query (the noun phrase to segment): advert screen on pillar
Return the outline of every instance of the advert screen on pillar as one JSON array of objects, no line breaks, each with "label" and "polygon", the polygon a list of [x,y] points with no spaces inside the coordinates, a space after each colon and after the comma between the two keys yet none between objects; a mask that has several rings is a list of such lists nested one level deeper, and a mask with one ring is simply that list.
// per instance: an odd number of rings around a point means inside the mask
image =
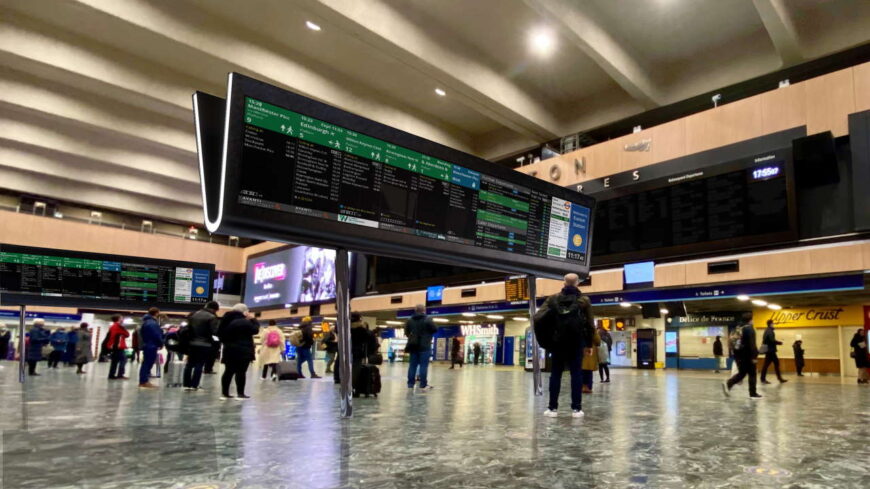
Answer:
[{"label": "advert screen on pillar", "polygon": [[247,263],[244,302],[251,308],[280,307],[290,304],[295,305],[328,302],[335,299],[335,250],[304,246],[303,245],[249,258]]}]

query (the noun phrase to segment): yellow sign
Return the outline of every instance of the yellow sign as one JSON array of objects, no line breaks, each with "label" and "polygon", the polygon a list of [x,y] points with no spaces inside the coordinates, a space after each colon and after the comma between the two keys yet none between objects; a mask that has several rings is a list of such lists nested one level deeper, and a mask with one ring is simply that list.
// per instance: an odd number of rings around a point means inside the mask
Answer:
[{"label": "yellow sign", "polygon": [[840,306],[797,308],[777,310],[757,310],[753,312],[753,320],[755,328],[765,328],[767,320],[772,319],[776,328],[835,326],[855,326],[863,324],[863,313],[862,306],[849,305],[851,306]]}]

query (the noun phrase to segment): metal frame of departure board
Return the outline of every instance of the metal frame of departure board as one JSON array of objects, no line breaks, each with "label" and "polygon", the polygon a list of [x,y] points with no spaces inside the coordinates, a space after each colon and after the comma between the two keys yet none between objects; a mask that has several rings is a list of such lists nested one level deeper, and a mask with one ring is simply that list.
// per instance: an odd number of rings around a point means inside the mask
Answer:
[{"label": "metal frame of departure board", "polygon": [[[106,309],[145,310],[153,306],[169,311],[193,311],[203,307],[205,302],[152,302],[133,300],[123,300],[31,294],[8,292],[1,292],[0,297],[0,306],[34,306],[79,307]],[[0,252],[10,252],[64,258],[86,261],[98,261],[124,263],[149,266],[178,267],[209,271],[208,294],[205,303],[213,299],[213,282],[215,275],[215,264],[155,259],[140,257],[72,251],[4,244],[0,243]]]},{"label": "metal frame of departure board", "polygon": [[[555,278],[572,271],[583,276],[588,275],[595,201],[592,197],[532,177],[336,108],[232,72],[229,77],[227,100],[201,93],[193,94],[206,226],[210,231],[247,236],[254,238],[300,244],[338,248],[415,260],[465,265],[504,272],[530,273]],[[395,232],[291,212],[239,203],[241,185],[245,129],[244,114],[248,98],[357,133],[363,137],[378,140],[441,162],[445,162],[543,194],[549,199],[559,198],[588,209],[584,263],[535,256],[519,252],[505,251],[418,235]],[[547,239],[548,230],[543,228],[541,242]],[[215,121],[218,114],[222,116],[222,126]],[[372,199],[380,197],[373,191]]]}]

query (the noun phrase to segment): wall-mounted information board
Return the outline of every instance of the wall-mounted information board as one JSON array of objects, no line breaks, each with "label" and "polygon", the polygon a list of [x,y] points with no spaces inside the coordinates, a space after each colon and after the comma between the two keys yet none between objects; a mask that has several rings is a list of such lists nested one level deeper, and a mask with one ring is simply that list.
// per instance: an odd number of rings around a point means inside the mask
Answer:
[{"label": "wall-mounted information board", "polygon": [[0,305],[40,305],[86,307],[108,307],[142,309],[153,306],[176,310],[198,308],[212,298],[211,280],[214,275],[214,265],[70,251],[27,247],[0,244]]},{"label": "wall-mounted information board", "polygon": [[505,282],[505,300],[509,302],[529,300],[528,278],[524,277],[510,277]]},{"label": "wall-mounted information board", "polygon": [[[206,220],[209,230],[274,240],[336,247],[412,259],[466,264],[488,269],[558,276],[571,271],[585,274],[588,270],[589,241],[594,199],[266,84],[237,74],[230,74],[227,101],[197,92],[194,97]],[[214,121],[218,113],[225,117],[222,127]]]}]

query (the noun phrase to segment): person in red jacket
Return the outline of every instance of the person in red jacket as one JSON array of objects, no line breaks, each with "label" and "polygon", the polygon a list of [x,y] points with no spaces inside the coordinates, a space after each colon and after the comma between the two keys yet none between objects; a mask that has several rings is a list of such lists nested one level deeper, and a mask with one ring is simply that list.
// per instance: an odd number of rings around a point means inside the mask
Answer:
[{"label": "person in red jacket", "polygon": [[111,362],[108,380],[126,380],[129,378],[125,376],[125,368],[126,360],[125,351],[127,348],[126,338],[131,335],[122,325],[122,318],[119,314],[111,317],[112,323],[107,334],[106,344],[110,353]]}]

